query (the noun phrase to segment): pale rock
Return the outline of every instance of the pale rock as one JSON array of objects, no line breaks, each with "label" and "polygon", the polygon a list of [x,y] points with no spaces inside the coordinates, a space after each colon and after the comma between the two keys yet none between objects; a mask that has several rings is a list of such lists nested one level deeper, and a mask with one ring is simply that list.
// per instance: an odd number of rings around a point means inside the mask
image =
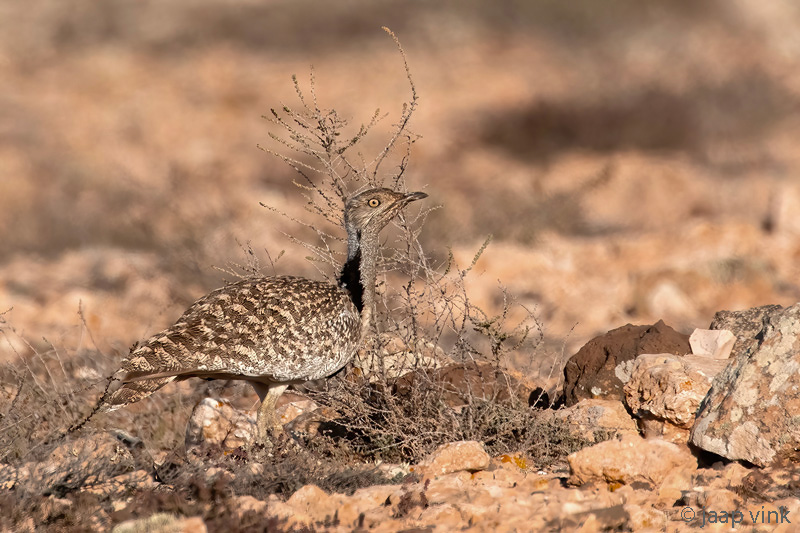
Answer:
[{"label": "pale rock", "polygon": [[301,513],[309,516],[316,521],[324,521],[327,519],[332,519],[335,515],[340,503],[337,498],[331,496],[317,486],[313,485],[306,485],[296,491],[287,501],[286,504]]},{"label": "pale rock", "polygon": [[22,477],[15,466],[7,465],[0,465],[0,490],[4,491],[8,491],[12,490]]},{"label": "pale rock", "polygon": [[674,317],[687,316],[694,316],[698,313],[694,302],[678,284],[672,280],[666,279],[658,281],[646,296],[646,300],[649,313],[654,316],[670,316]]},{"label": "pale rock", "polygon": [[664,420],[656,418],[645,417],[639,419],[638,424],[642,436],[649,439],[655,438],[678,444],[685,444],[689,441],[690,435],[690,430],[676,426]]},{"label": "pale rock", "polygon": [[[392,519],[395,509],[389,506],[381,506],[376,508],[371,508],[363,513],[363,518],[358,517],[356,527],[360,526],[362,529],[366,529],[370,531],[397,531],[402,529],[402,518],[396,521]],[[350,532],[356,528],[343,528],[343,532]],[[389,523],[395,523],[395,529],[388,529]]]},{"label": "pale rock", "polygon": [[407,463],[400,464],[388,463],[377,463],[376,466],[377,470],[387,479],[401,479],[411,473],[411,466]]},{"label": "pale rock", "polygon": [[733,462],[724,467],[719,477],[715,478],[716,483],[712,482],[709,486],[713,488],[723,488],[741,486],[745,477],[751,473],[751,469],[748,468],[739,463]]},{"label": "pale rock", "polygon": [[736,337],[731,331],[724,329],[713,330],[707,329],[695,329],[693,333],[690,335],[689,342],[694,355],[726,360],[729,358],[733,347],[736,341]]},{"label": "pale rock", "polygon": [[352,498],[367,502],[373,506],[382,506],[387,499],[394,499],[395,495],[398,499],[401,489],[398,485],[373,485],[373,486],[361,488],[356,490],[353,495]]},{"label": "pale rock", "polygon": [[159,484],[152,478],[151,474],[143,470],[136,470],[132,472],[121,474],[110,479],[97,483],[95,483],[83,489],[85,492],[105,497],[121,497],[129,493],[133,490],[142,490],[154,488]]},{"label": "pale rock", "polygon": [[310,515],[300,512],[293,506],[276,498],[270,497],[268,503],[265,513],[270,516],[287,521],[286,528],[297,527],[310,526],[314,521]]},{"label": "pale rock", "polygon": [[697,505],[705,509],[724,510],[742,509],[741,498],[735,493],[727,489],[708,489],[699,493],[697,501]]},{"label": "pale rock", "polygon": [[[753,502],[748,505],[739,507],[743,512],[743,524],[749,526],[754,526],[755,531],[774,531],[776,526],[781,524],[780,516],[781,512],[780,506],[775,502]],[[794,515],[789,511],[788,518],[793,526],[789,531],[797,531],[797,524],[796,520],[798,516]]]},{"label": "pale rock", "polygon": [[59,498],[51,495],[39,502],[36,512],[37,518],[36,522],[46,522],[65,514],[75,507],[74,501],[69,499]]},{"label": "pale rock", "polygon": [[592,532],[622,530],[624,526],[628,523],[629,517],[622,503],[616,505],[593,509],[569,518],[565,521],[565,525],[569,526],[574,524],[580,526],[574,528],[575,531],[582,532]]},{"label": "pale rock", "polygon": [[585,519],[578,529],[575,529],[576,533],[591,533],[603,530],[603,526],[594,514],[589,514]]},{"label": "pale rock", "polygon": [[629,517],[627,526],[634,532],[649,531],[663,531],[668,521],[667,513],[649,506],[645,506],[629,504],[622,506]]},{"label": "pale rock", "polygon": [[[379,522],[371,523],[369,529],[370,533],[396,533],[402,531],[407,530],[407,520],[400,518],[396,519],[390,518],[384,518]],[[338,531],[348,532],[351,531],[346,529]],[[414,532],[414,529],[410,530]]]},{"label": "pale rock", "polygon": [[112,533],[137,533],[147,531],[152,531],[176,533],[206,533],[207,529],[205,524],[201,517],[181,517],[167,513],[157,513],[148,517],[125,521],[120,523],[112,529]]},{"label": "pale rock", "polygon": [[573,406],[554,411],[552,416],[567,425],[571,432],[590,442],[597,442],[604,432],[620,435],[625,434],[639,435],[635,421],[631,417],[622,402],[615,400],[593,399],[583,399]]},{"label": "pale rock", "polygon": [[438,476],[461,471],[477,471],[485,469],[490,465],[490,457],[482,443],[475,441],[458,441],[442,445],[433,452],[421,463],[417,467],[417,471],[424,476]]},{"label": "pale rock", "polygon": [[282,425],[287,425],[294,421],[299,416],[316,411],[320,406],[314,401],[300,394],[289,391],[282,394],[276,405],[275,413],[277,414]]},{"label": "pale rock", "polygon": [[211,485],[218,480],[224,480],[224,482],[228,483],[232,482],[235,478],[235,474],[228,470],[222,468],[216,467],[210,467],[205,470],[204,475],[205,480],[206,484]]},{"label": "pale rock", "polygon": [[[340,524],[350,527],[357,526],[361,513],[366,516],[370,514],[381,516],[383,512],[392,508],[391,503],[399,503],[403,490],[397,485],[378,485],[359,489],[350,497],[345,497],[341,495],[331,495],[338,500],[336,511]],[[388,500],[390,505],[385,505]]]},{"label": "pale rock", "polygon": [[685,492],[692,489],[692,485],[694,471],[689,469],[676,469],[666,475],[656,490],[656,501],[671,507],[676,501],[680,500]]},{"label": "pale rock", "polygon": [[552,474],[548,475],[530,474],[517,484],[517,489],[526,491],[531,494],[534,493],[550,493],[557,492],[564,489],[561,486],[561,480]]},{"label": "pale rock", "polygon": [[210,398],[205,398],[195,406],[187,423],[185,442],[188,451],[203,445],[213,445],[220,446],[227,451],[247,444],[251,441],[256,430],[256,419],[250,414],[236,409],[226,400]]},{"label": "pale rock", "polygon": [[792,454],[800,445],[800,426],[796,422],[800,416],[800,303],[785,309],[778,309],[763,318],[766,325],[755,349],[741,353],[717,376],[697,415],[691,434],[692,442],[701,449],[712,452],[731,460],[743,460],[762,467],[768,465],[780,454]]},{"label": "pale rock", "polygon": [[[470,489],[474,484],[473,476],[468,472],[457,472],[447,475],[438,476],[425,481],[425,493],[427,498],[431,504],[438,503],[454,502],[463,500],[464,495],[468,493]],[[392,502],[396,503],[393,496]]]},{"label": "pale rock", "polygon": [[506,468],[501,468],[491,471],[480,471],[473,474],[473,480],[477,483],[481,483],[487,485],[507,487],[512,487],[524,480],[526,474],[519,469],[514,470]]},{"label": "pale rock", "polygon": [[793,498],[785,498],[771,502],[772,504],[779,512],[782,510],[791,522],[784,521],[776,526],[771,532],[784,533],[794,532],[797,528],[797,523],[796,518],[800,518],[800,498],[795,497]]},{"label": "pale rock", "polygon": [[624,386],[625,399],[628,406],[639,419],[643,433],[647,438],[659,437],[672,442],[683,443],[687,442],[690,429],[694,421],[695,414],[711,386],[713,378],[725,367],[727,361],[695,356],[679,356],[672,354],[643,354],[636,359],[630,379]]},{"label": "pale rock", "polygon": [[436,530],[447,531],[457,531],[463,529],[466,524],[461,512],[454,506],[450,504],[442,504],[438,505],[430,506],[422,511],[419,517],[419,521],[424,524],[435,524]]},{"label": "pale rock", "polygon": [[770,204],[770,215],[774,225],[774,231],[787,234],[793,237],[800,236],[800,222],[796,214],[800,211],[800,187],[795,183],[779,183],[780,190],[773,191]]},{"label": "pale rock", "polygon": [[[141,472],[130,472],[136,466],[133,457],[125,445],[109,433],[98,433],[66,442],[56,447],[44,461],[26,463],[18,467],[8,466],[0,467],[0,488],[11,489],[30,480],[34,480],[44,486],[58,486],[64,483],[75,483],[76,479],[83,478],[87,487],[101,487],[112,494],[125,489],[114,479],[121,475],[123,479],[137,479]],[[144,478],[150,479],[146,474]]]},{"label": "pale rock", "polygon": [[262,513],[267,507],[267,503],[252,496],[248,495],[243,495],[241,496],[235,497],[234,506],[239,512],[241,514],[249,512]]},{"label": "pale rock", "polygon": [[666,441],[655,439],[645,439],[634,436],[625,436],[620,440],[612,440],[603,442],[571,454],[568,458],[571,473],[568,483],[575,485],[582,485],[593,481],[606,482],[619,482],[625,484],[642,482],[654,487],[658,487],[674,469],[684,469],[692,471],[697,470],[697,461],[687,449]]}]

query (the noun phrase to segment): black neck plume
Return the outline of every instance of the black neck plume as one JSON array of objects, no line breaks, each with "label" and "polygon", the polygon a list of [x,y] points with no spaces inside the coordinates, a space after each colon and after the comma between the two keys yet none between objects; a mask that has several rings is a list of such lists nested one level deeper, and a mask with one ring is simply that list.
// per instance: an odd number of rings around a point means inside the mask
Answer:
[{"label": "black neck plume", "polygon": [[351,298],[360,313],[363,308],[363,296],[364,288],[361,281],[361,251],[359,248],[351,259],[347,260],[342,269],[339,279],[339,285],[350,293]]}]

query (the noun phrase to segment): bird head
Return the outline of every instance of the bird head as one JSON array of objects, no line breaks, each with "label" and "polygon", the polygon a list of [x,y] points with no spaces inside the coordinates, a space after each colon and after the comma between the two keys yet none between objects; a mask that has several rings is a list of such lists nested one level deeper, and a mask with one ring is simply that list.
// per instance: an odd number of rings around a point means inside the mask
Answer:
[{"label": "bird head", "polygon": [[421,199],[426,198],[427,194],[422,192],[402,193],[393,191],[387,188],[368,189],[352,197],[345,204],[345,223],[348,229],[348,233],[357,232],[359,237],[365,233],[372,233],[376,234],[410,202]]}]

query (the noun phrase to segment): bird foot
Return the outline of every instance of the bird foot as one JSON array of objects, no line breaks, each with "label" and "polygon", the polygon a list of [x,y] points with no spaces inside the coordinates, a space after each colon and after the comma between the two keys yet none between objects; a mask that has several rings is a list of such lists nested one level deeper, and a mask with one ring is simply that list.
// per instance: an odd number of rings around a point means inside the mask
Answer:
[{"label": "bird foot", "polygon": [[278,423],[268,423],[271,421],[265,420],[259,420],[257,425],[254,444],[262,446],[266,449],[272,449],[275,443],[279,442],[286,436],[282,426]]}]

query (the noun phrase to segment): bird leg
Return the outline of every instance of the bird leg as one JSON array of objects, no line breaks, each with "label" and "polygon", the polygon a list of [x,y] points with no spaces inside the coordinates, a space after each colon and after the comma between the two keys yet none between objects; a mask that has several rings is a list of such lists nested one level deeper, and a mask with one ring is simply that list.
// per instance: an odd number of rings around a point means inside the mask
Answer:
[{"label": "bird leg", "polygon": [[253,385],[261,400],[257,415],[257,428],[256,443],[268,446],[271,441],[270,436],[274,436],[279,435],[282,431],[282,426],[275,410],[277,400],[286,389],[288,385],[279,384],[269,385],[258,383]]}]

